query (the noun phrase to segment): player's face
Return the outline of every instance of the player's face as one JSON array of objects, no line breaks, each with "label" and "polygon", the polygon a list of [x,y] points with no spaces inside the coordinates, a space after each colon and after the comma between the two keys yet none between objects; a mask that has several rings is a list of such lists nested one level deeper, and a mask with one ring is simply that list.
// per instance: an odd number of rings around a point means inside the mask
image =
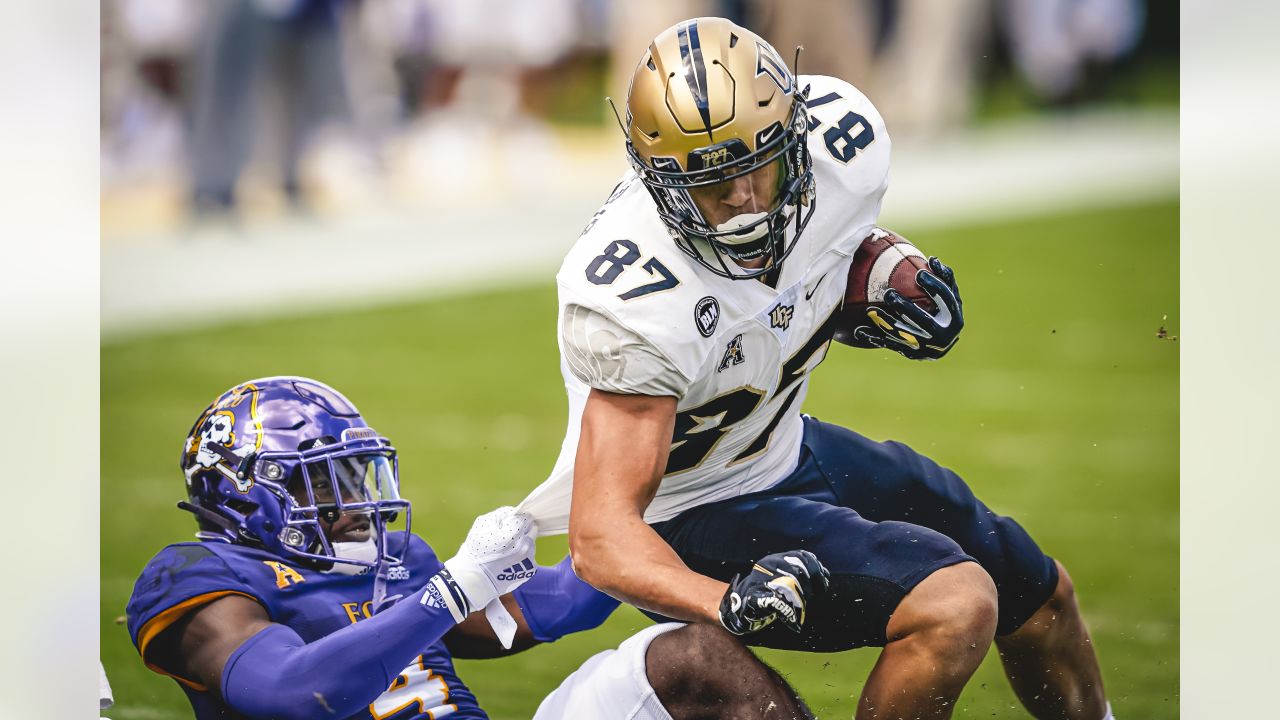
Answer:
[{"label": "player's face", "polygon": [[[376,475],[390,473],[390,461],[382,455],[345,457],[333,460],[331,465],[327,462],[312,462],[307,465],[307,475],[316,507],[322,510],[319,514],[320,524],[330,542],[361,542],[372,538],[371,510],[366,508],[336,512],[337,496],[345,504],[369,501],[378,487]],[[306,506],[312,504],[298,470],[290,484],[290,492],[299,504]]]},{"label": "player's face", "polygon": [[769,212],[776,204],[778,195],[781,159],[762,166],[747,174],[715,184],[689,189],[690,195],[708,224],[717,228],[734,217],[744,214]]}]

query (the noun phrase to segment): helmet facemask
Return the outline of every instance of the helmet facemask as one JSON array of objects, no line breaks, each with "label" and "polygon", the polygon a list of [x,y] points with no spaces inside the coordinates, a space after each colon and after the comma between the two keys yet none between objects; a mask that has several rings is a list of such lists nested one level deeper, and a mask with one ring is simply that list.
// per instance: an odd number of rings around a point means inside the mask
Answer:
[{"label": "helmet facemask", "polygon": [[[686,162],[691,169],[684,172],[676,158],[654,157],[647,164],[629,141],[627,147],[630,162],[658,206],[658,212],[680,248],[715,274],[733,279],[746,279],[759,277],[775,269],[791,251],[815,208],[811,163],[804,134],[808,118],[802,98],[797,98],[788,127],[784,129],[777,124],[761,131],[758,136],[778,135],[755,152],[748,152],[740,140],[733,139],[691,152]],[[762,212],[746,212],[714,227],[705,217],[691,193],[760,172],[773,163],[779,164],[777,190],[771,206]],[[728,158],[722,164],[706,167],[703,158]],[[758,268],[741,265],[762,258],[766,261]]]},{"label": "helmet facemask", "polygon": [[[679,248],[713,273],[731,279],[757,278],[776,271],[795,246],[814,209],[814,182],[807,144],[808,124],[806,92],[775,50],[761,37],[722,18],[696,18],[673,25],[653,39],[635,71],[628,90],[626,120],[622,125],[630,164],[654,200],[659,215]],[[731,201],[727,195],[739,195],[745,177],[776,166],[778,181],[771,198],[765,200],[755,179],[748,179],[755,204]]]},{"label": "helmet facemask", "polygon": [[[396,548],[387,548],[388,525],[403,515],[406,532],[409,524],[410,504],[399,496],[398,463],[394,449],[387,441],[366,428],[344,431],[342,439],[320,438],[313,446],[295,453],[263,452],[254,461],[254,472],[258,482],[278,491],[284,500],[284,526],[277,535],[282,550],[324,570],[345,574],[359,574],[378,567],[379,561],[394,566],[402,561],[408,537],[407,531]],[[350,539],[342,540],[343,535],[332,536],[335,530],[354,533]]]},{"label": "helmet facemask", "polygon": [[[410,503],[400,496],[396,452],[388,440],[369,427],[349,400],[327,385],[304,377],[277,376],[243,382],[219,396],[196,420],[184,443],[180,462],[189,499],[178,506],[197,515],[200,541],[233,543],[260,549],[282,559],[299,562],[319,571],[352,574],[372,572],[374,610],[392,600],[385,592],[394,567],[402,564],[409,546]],[[392,522],[403,532],[388,532]]]}]

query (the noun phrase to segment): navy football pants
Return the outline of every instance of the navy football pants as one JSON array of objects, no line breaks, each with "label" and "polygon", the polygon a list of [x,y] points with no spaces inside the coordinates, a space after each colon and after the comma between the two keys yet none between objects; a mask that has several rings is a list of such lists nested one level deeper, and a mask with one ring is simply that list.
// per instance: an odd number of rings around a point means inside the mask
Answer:
[{"label": "navy football pants", "polygon": [[755,560],[772,553],[797,549],[811,550],[832,573],[830,591],[810,605],[804,631],[798,635],[776,625],[748,637],[749,645],[825,652],[885,644],[888,619],[907,592],[935,570],[974,559],[993,577],[999,596],[998,635],[1016,631],[1051,595],[1058,581],[1056,565],[1015,521],[991,512],[956,474],[898,442],[874,442],[854,432],[805,416],[803,442],[797,470],[770,489],[693,508],[653,526],[692,570],[725,581],[748,570]]}]

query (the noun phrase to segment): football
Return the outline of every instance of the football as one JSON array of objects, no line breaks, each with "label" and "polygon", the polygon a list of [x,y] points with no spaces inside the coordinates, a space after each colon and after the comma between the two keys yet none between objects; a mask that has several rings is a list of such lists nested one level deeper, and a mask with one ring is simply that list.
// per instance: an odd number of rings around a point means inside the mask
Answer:
[{"label": "football", "polygon": [[887,229],[876,227],[863,241],[854,254],[848,274],[844,300],[834,337],[838,342],[861,347],[854,342],[854,332],[857,327],[873,325],[867,314],[867,309],[880,307],[884,301],[885,293],[891,286],[905,297],[930,313],[936,312],[936,306],[915,281],[918,270],[927,268],[927,257],[906,239]]}]

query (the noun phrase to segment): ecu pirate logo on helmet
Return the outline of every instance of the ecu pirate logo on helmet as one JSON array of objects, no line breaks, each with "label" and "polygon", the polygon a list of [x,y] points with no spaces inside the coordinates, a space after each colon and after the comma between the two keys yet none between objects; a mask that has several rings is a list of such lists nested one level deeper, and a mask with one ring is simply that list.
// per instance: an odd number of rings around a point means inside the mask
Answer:
[{"label": "ecu pirate logo on helmet", "polygon": [[[247,494],[254,485],[253,477],[245,471],[246,462],[260,446],[262,435],[261,422],[257,412],[257,389],[251,384],[234,388],[216,401],[198,422],[186,444],[184,456],[184,470],[189,483],[196,473],[208,470],[216,471],[232,482],[239,493]],[[237,412],[247,413],[249,417],[248,438],[242,438],[237,447]],[[248,406],[244,407],[245,399],[249,400]]]}]

